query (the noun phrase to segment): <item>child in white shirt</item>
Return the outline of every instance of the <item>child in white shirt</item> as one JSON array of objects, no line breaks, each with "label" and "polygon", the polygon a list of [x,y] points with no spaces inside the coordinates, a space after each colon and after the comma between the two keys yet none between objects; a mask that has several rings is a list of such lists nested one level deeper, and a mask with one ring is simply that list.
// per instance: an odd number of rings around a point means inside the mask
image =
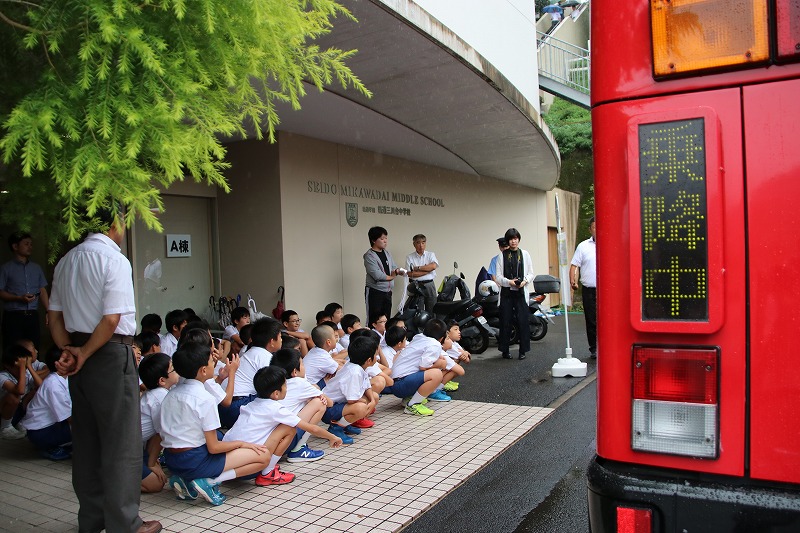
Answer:
[{"label": "child in white shirt", "polygon": [[303,357],[306,374],[306,378],[311,384],[318,385],[321,389],[326,386],[326,379],[330,379],[343,365],[343,361],[337,361],[331,356],[330,351],[335,348],[336,339],[334,331],[328,325],[319,325],[314,328],[311,333],[315,346]]},{"label": "child in white shirt", "polygon": [[[443,346],[445,353],[453,362],[448,361],[445,371],[454,371],[454,376],[449,378],[446,376],[443,377],[443,391],[450,392],[458,390],[459,384],[451,379],[457,376],[464,376],[465,370],[462,365],[470,363],[471,359],[471,355],[468,351],[464,350],[458,342],[461,338],[460,326],[456,320],[451,320],[447,323],[448,327],[447,337],[444,342]],[[454,365],[453,363],[459,363]]]},{"label": "child in white shirt", "polygon": [[14,427],[25,414],[26,407],[33,397],[36,390],[42,383],[42,379],[33,366],[33,354],[21,344],[17,343],[7,347],[3,352],[2,361],[4,369],[0,374],[0,419],[2,423],[0,431],[2,438],[10,440],[25,438],[25,430]]},{"label": "child in white shirt", "polygon": [[140,378],[146,389],[140,399],[140,405],[143,455],[141,492],[145,493],[160,492],[167,481],[166,476],[158,462],[158,458],[161,452],[160,419],[161,405],[170,388],[177,384],[179,376],[174,369],[170,357],[162,353],[152,353],[143,358],[139,366],[139,372]]},{"label": "child in white shirt", "polygon": [[[287,391],[286,372],[278,366],[270,366],[259,370],[253,380],[259,397],[242,408],[240,416],[236,423],[225,436],[224,440],[234,439],[257,443],[262,443],[274,453],[269,464],[256,479],[256,484],[260,486],[277,485],[291,482],[294,478],[293,474],[280,472],[277,462],[289,447],[296,434],[296,428],[328,440],[332,447],[339,447],[342,441],[318,426],[305,421],[285,407],[279,400],[285,399]],[[322,457],[313,458],[309,457],[301,460],[314,460]]]},{"label": "child in white shirt", "polygon": [[217,432],[220,426],[216,400],[202,384],[213,377],[214,363],[209,344],[188,342],[172,356],[174,368],[185,381],[171,389],[161,404],[159,420],[166,465],[173,475],[167,481],[175,491],[179,499],[195,499],[198,494],[214,505],[220,505],[226,500],[217,487],[222,482],[262,471],[267,467],[274,451],[265,446],[239,441],[220,441]]},{"label": "child in white shirt", "polygon": [[21,421],[21,425],[26,428],[28,438],[43,457],[53,460],[63,460],[71,457],[70,444],[72,440],[70,422],[72,405],[66,375],[57,373],[55,363],[60,358],[61,350],[54,346],[45,356],[45,364],[50,371],[29,404],[25,415]]},{"label": "child in white shirt", "polygon": [[241,338],[240,333],[243,327],[249,324],[251,319],[249,309],[245,307],[236,307],[231,313],[231,318],[232,324],[226,327],[223,334],[223,339],[231,341],[231,353],[238,354],[243,346],[245,344]]},{"label": "child in white shirt", "polygon": [[400,353],[407,343],[407,332],[405,328],[400,326],[394,326],[388,329],[384,338],[386,345],[385,347],[381,346],[381,353],[386,365],[390,370],[393,366],[395,358],[399,356]]},{"label": "child in white shirt", "polygon": [[429,416],[433,414],[433,410],[424,405],[423,401],[434,393],[441,382],[443,375],[441,370],[445,368],[446,362],[443,356],[442,343],[446,335],[447,328],[444,322],[438,319],[432,319],[425,325],[424,333],[415,335],[412,340],[395,359],[392,368],[392,377],[395,382],[393,386],[385,388],[384,393],[391,393],[403,399],[406,404],[405,413],[420,416]]},{"label": "child in white shirt", "polygon": [[350,425],[365,418],[375,409],[378,402],[379,396],[372,388],[366,369],[374,364],[375,354],[378,349],[378,344],[374,338],[367,336],[362,336],[351,340],[349,352],[350,361],[342,367],[328,383],[325,389],[326,394],[334,404],[327,407],[322,420],[330,425],[328,431],[341,438],[346,445],[354,441],[345,433],[358,434],[362,431]]}]

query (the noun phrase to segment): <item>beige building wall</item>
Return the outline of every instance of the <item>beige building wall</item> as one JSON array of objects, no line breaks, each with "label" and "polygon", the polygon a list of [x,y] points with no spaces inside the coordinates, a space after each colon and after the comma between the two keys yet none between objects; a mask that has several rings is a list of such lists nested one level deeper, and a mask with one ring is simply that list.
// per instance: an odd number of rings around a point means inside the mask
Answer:
[{"label": "beige building wall", "polygon": [[[413,249],[412,236],[423,232],[427,237],[428,249],[436,253],[440,266],[437,283],[453,271],[453,262],[457,261],[471,289],[478,272],[497,253],[496,240],[510,227],[516,227],[523,236],[522,247],[532,252],[535,273],[546,273],[548,268],[546,193],[492,179],[463,174],[344,146],[282,132],[279,138],[281,206],[287,307],[297,310],[304,320],[305,329],[310,329],[316,312],[332,300],[341,303],[345,310],[365,318],[363,253],[369,248],[367,232],[371,226],[380,225],[388,230],[390,252],[399,266]],[[348,224],[347,204],[356,204],[357,222]],[[396,308],[402,293],[401,280],[396,282],[393,301]]]}]

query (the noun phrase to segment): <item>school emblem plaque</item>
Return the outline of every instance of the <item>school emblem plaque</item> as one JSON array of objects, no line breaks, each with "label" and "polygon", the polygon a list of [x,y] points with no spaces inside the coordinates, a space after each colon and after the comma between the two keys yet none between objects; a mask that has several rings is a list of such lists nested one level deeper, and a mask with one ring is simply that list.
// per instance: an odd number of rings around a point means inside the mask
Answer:
[{"label": "school emblem plaque", "polygon": [[358,222],[358,204],[356,203],[346,202],[345,207],[346,214],[346,218],[347,222],[350,227],[355,227]]}]

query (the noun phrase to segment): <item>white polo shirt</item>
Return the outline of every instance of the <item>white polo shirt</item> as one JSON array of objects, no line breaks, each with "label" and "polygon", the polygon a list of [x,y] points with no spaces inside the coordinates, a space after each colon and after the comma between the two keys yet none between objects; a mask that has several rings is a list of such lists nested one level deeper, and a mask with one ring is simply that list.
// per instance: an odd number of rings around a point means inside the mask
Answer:
[{"label": "white polo shirt", "polygon": [[[425,250],[422,255],[417,254],[416,251],[410,254],[406,258],[406,268],[410,271],[412,266],[419,267],[427,265],[431,263],[436,263],[438,266],[438,261],[434,253],[428,250]],[[436,269],[422,276],[413,278],[414,280],[423,281],[434,280],[436,276]]]},{"label": "white polo shirt", "polygon": [[170,390],[162,387],[157,387],[154,389],[145,391],[140,400],[142,439],[144,443],[157,433],[160,433],[160,414],[162,402]]},{"label": "white polo shirt", "polygon": [[583,286],[592,288],[596,288],[596,242],[592,237],[581,242],[577,247],[570,265],[577,266],[580,270],[580,281]]},{"label": "white polo shirt", "polygon": [[225,435],[222,441],[240,441],[264,445],[272,431],[281,423],[291,427],[296,427],[300,420],[298,416],[290,411],[279,402],[268,398],[258,398],[241,408],[239,417],[231,429]]},{"label": "white polo shirt", "polygon": [[242,355],[240,352],[240,365],[234,377],[234,387],[233,396],[237,397],[242,396],[247,396],[256,394],[256,392],[253,380],[257,371],[269,365],[272,358],[272,354],[264,348],[252,346]]},{"label": "white polo shirt", "polygon": [[52,372],[43,381],[27,408],[27,412],[20,423],[28,430],[37,430],[49,427],[70,417],[72,405],[68,387],[68,379]]},{"label": "white polo shirt", "polygon": [[313,385],[303,377],[295,377],[287,379],[287,389],[286,398],[277,401],[291,412],[296,414],[305,407],[309,400],[319,397],[323,394],[321,390]]},{"label": "white polo shirt", "polygon": [[63,312],[66,330],[71,333],[76,332],[92,333],[104,315],[121,314],[120,321],[115,330],[116,334],[133,336],[136,332],[135,307],[131,264],[114,241],[104,234],[92,233],[80,244],[71,250],[60,260],[55,269],[50,300],[50,310]]},{"label": "white polo shirt", "polygon": [[420,371],[421,368],[430,368],[438,359],[443,353],[443,347],[437,340],[426,336],[420,333],[414,336],[411,341],[402,351],[400,356],[396,358],[392,367],[392,378],[397,379],[402,378]]},{"label": "white polo shirt", "polygon": [[167,355],[171,358],[177,349],[178,339],[171,333],[166,333],[160,336],[160,348],[161,352]]},{"label": "white polo shirt", "polygon": [[337,372],[338,368],[338,364],[327,351],[318,347],[313,347],[303,358],[303,362],[305,367],[306,379],[310,384],[316,384],[328,374],[333,374]]},{"label": "white polo shirt", "polygon": [[202,382],[193,379],[188,379],[183,384],[179,384],[169,391],[162,403],[159,417],[163,448],[196,448],[206,443],[204,432],[219,429],[221,425],[215,399],[205,388]]},{"label": "white polo shirt", "polygon": [[334,403],[338,403],[357,400],[361,398],[366,390],[370,388],[370,383],[368,374],[363,368],[353,363],[346,363],[327,384],[324,390],[325,395],[329,397]]}]

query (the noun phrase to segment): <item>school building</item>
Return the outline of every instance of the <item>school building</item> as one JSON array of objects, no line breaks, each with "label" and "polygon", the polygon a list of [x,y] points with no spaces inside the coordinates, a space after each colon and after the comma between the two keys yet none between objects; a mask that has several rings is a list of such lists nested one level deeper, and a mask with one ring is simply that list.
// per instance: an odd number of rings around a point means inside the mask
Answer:
[{"label": "school building", "polygon": [[[412,236],[422,232],[440,264],[438,281],[451,272],[456,261],[471,287],[478,272],[498,252],[495,239],[514,226],[522,233],[521,246],[531,252],[535,272],[556,274],[554,192],[560,169],[559,150],[540,114],[534,7],[531,1],[486,2],[481,0],[343,0],[359,22],[337,18],[332,33],[319,41],[320,46],[359,50],[348,63],[373,94],[372,99],[334,85],[321,94],[310,85],[301,110],[279,109],[281,120],[276,144],[251,138],[227,143],[231,193],[185,181],[163,191],[165,210],[160,216],[165,232],[159,235],[138,224],[128,233],[127,253],[133,264],[138,316],[192,306],[201,316],[209,306],[209,296],[254,296],[260,311],[269,315],[279,296],[278,287],[285,286],[287,307],[297,310],[310,330],[315,312],[332,300],[343,304],[345,311],[364,317],[364,270],[362,256],[369,246],[367,230],[376,224],[388,229],[389,250],[399,265],[412,250]],[[578,208],[578,195],[560,193],[562,222],[573,240]],[[45,252],[41,245],[34,260],[44,265]],[[394,301],[400,301],[402,280],[395,286]]]}]

